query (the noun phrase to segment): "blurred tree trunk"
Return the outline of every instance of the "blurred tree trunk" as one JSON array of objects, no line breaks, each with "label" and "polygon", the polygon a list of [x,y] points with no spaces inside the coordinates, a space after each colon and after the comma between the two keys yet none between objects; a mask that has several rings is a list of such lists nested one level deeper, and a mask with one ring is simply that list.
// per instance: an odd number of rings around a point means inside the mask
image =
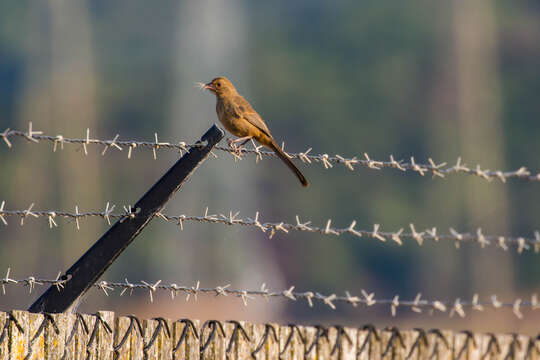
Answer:
[{"label": "blurred tree trunk", "polygon": [[[441,17],[450,19],[448,23],[441,22],[441,44],[447,44],[441,49],[440,66],[436,75],[432,103],[432,120],[428,124],[432,133],[431,143],[435,157],[452,162],[455,156],[461,156],[466,165],[473,168],[479,163],[486,168],[505,169],[505,141],[502,129],[500,77],[497,49],[498,44],[494,3],[485,0],[471,1],[456,0],[450,3],[441,4]],[[433,185],[431,203],[445,199],[447,206],[436,211],[444,225],[451,226],[461,223],[466,231],[475,232],[477,227],[482,227],[486,234],[508,234],[508,212],[507,187],[496,181],[489,183],[484,180],[470,177],[462,177]],[[475,292],[488,297],[491,293],[504,294],[513,291],[513,272],[511,255],[499,249],[490,250],[472,246],[464,252],[445,256],[440,266],[441,273],[454,274],[449,279],[456,287],[468,293]],[[460,262],[461,274],[455,268],[449,269]],[[463,254],[468,254],[465,262]]]},{"label": "blurred tree trunk", "polygon": [[[172,97],[170,128],[173,138],[189,141],[197,140],[213,123],[220,125],[215,112],[215,96],[195,87],[195,82],[207,82],[219,75],[228,76],[242,93],[248,93],[249,58],[247,41],[249,32],[245,5],[239,1],[224,2],[216,0],[206,0],[195,2],[182,2],[178,8],[178,28],[175,42],[177,46],[174,72],[176,87]],[[162,271],[181,274],[187,283],[199,279],[205,282],[231,282],[241,287],[258,287],[264,282],[279,287],[281,277],[266,241],[256,241],[266,236],[243,229],[190,225],[181,233],[182,241],[178,241],[177,230],[173,229],[166,246],[171,257],[170,262],[175,264]],[[219,160],[209,159],[194,175],[183,191],[167,206],[170,213],[204,213],[205,207],[209,206],[209,214],[223,213],[229,216],[229,210],[242,210],[241,216],[253,216],[262,202],[261,190],[256,187],[256,174],[261,165],[255,166],[254,158],[247,157],[237,164],[229,154],[216,151]],[[197,255],[183,258],[181,262],[175,261],[178,253]],[[272,312],[265,303],[265,318],[271,317]],[[256,315],[258,306],[249,306],[249,312]]]},{"label": "blurred tree trunk", "polygon": [[[457,65],[457,93],[459,136],[461,140],[461,153],[470,166],[477,166],[470,161],[478,161],[483,165],[498,169],[506,169],[504,156],[505,142],[501,117],[501,105],[500,72],[498,66],[498,35],[495,24],[495,4],[489,0],[475,1],[467,1],[455,0],[454,30]],[[463,191],[467,218],[476,224],[484,223],[489,231],[504,234],[508,234],[508,212],[507,187],[498,183],[489,184],[478,179],[477,181],[469,181]],[[506,252],[498,251],[491,256],[483,256],[482,249],[475,249],[471,254],[470,264],[472,288],[482,293],[491,292],[505,293],[513,290],[513,272],[511,255]]]},{"label": "blurred tree trunk", "polygon": [[[85,2],[78,1],[68,2],[57,0],[49,0],[51,19],[51,86],[53,117],[52,128],[72,136],[83,136],[87,127],[96,132],[97,124],[96,78],[89,13]],[[80,210],[100,209],[105,206],[101,196],[101,159],[96,156],[85,156],[83,152],[70,150],[62,153],[58,179],[61,208],[66,209],[73,209],[76,203]],[[62,238],[64,253],[64,261],[68,264],[93,242],[99,234],[90,224],[81,227],[77,234],[77,242],[72,239],[73,230],[63,227]]]},{"label": "blurred tree trunk", "polygon": [[[33,122],[34,129],[42,130],[49,134],[59,134],[72,137],[83,137],[87,128],[96,129],[96,86],[88,12],[84,2],[69,2],[51,0],[47,2],[30,3],[29,34],[27,52],[27,68],[23,93],[20,103],[20,128],[27,128],[29,120]],[[21,147],[18,160],[26,165],[17,169],[15,180],[19,189],[29,189],[20,195],[18,202],[22,208],[25,203],[36,202],[35,209],[50,209],[59,208],[74,212],[76,203],[81,211],[103,207],[100,185],[100,160],[96,157],[85,157],[83,152],[69,145],[63,152],[58,144],[57,152],[53,155],[50,145],[41,145]],[[67,225],[57,228],[62,244],[50,243],[47,249],[61,258],[51,266],[56,270],[70,264],[96,236],[96,231],[89,225],[83,224],[74,241],[73,228]],[[28,237],[38,242],[32,246],[42,246],[54,233],[41,232],[33,234],[30,227]],[[43,255],[36,252],[27,252],[25,257],[30,254]],[[62,249],[60,255],[51,249]],[[40,268],[41,275],[47,270]]]},{"label": "blurred tree trunk", "polygon": [[[39,1],[28,6],[27,26],[29,30],[24,45],[24,58],[26,62],[26,70],[24,75],[22,96],[18,100],[18,128],[27,129],[29,120],[33,122],[33,128],[49,126],[50,122],[50,97],[46,90],[49,67],[49,61],[48,34],[40,29],[48,27],[48,21],[42,14],[46,7]],[[8,206],[11,199],[13,208],[23,208],[35,202],[38,206],[45,206],[51,197],[50,187],[54,185],[54,180],[51,176],[49,164],[50,152],[44,152],[36,157],[36,149],[31,146],[21,145],[17,152],[14,152],[11,160],[14,164],[13,169],[12,184],[8,187],[13,190],[8,201]],[[33,273],[37,270],[51,270],[43,268],[39,258],[44,254],[34,250],[41,242],[49,240],[47,236],[43,236],[38,226],[33,226],[26,220],[25,237],[30,240],[26,242],[8,242],[2,252],[12,258],[25,259],[25,269],[15,270]]]}]

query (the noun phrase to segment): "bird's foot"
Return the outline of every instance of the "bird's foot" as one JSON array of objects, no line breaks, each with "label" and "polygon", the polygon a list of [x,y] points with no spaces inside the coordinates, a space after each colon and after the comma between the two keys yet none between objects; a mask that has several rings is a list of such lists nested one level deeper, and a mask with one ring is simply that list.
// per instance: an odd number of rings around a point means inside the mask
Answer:
[{"label": "bird's foot", "polygon": [[[227,141],[229,145],[229,146],[235,154],[239,156],[241,155],[241,151],[243,147],[252,137],[248,136],[249,137],[243,137],[235,139],[228,139]],[[241,143],[238,145],[236,144]]]},{"label": "bird's foot", "polygon": [[229,146],[232,151],[233,155],[234,155],[237,157],[241,157],[241,151],[242,145],[238,146],[237,143],[238,142],[234,140],[229,138],[227,141]]}]

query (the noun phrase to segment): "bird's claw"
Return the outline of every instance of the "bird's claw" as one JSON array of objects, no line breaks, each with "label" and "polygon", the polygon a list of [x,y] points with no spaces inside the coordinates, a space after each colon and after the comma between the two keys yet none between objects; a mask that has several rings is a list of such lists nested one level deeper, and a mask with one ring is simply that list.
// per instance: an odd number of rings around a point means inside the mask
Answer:
[{"label": "bird's claw", "polygon": [[227,139],[228,144],[231,149],[233,153],[239,157],[241,156],[241,151],[243,147],[243,145],[237,145],[237,143],[235,140],[228,138],[230,139]]}]

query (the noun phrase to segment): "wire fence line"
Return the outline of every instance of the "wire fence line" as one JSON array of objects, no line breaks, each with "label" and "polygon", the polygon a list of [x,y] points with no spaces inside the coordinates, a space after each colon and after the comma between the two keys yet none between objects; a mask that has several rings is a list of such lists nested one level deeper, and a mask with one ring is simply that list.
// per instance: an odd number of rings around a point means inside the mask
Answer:
[{"label": "wire fence line", "polygon": [[[478,228],[475,233],[461,233],[451,227],[448,234],[439,234],[436,227],[429,228],[423,231],[417,231],[414,224],[410,223],[406,232],[404,227],[395,232],[381,231],[381,224],[374,224],[372,230],[366,230],[356,229],[356,220],[347,227],[343,228],[332,227],[332,220],[329,219],[323,227],[311,225],[311,221],[302,221],[296,215],[296,223],[276,222],[262,222],[258,211],[253,218],[239,218],[239,212],[229,211],[228,215],[221,214],[217,215],[208,213],[207,207],[203,216],[181,215],[169,215],[159,212],[155,216],[166,222],[174,222],[182,229],[185,222],[195,222],[227,225],[232,226],[237,225],[256,228],[267,234],[271,238],[277,233],[288,233],[292,231],[308,232],[338,236],[348,234],[358,237],[364,237],[378,240],[385,243],[395,243],[401,246],[404,239],[415,240],[420,247],[426,241],[438,242],[443,241],[453,241],[457,249],[464,243],[476,243],[482,248],[489,246],[495,246],[506,251],[514,247],[519,254],[525,251],[540,252],[540,231],[534,231],[534,238],[483,234],[482,229]],[[0,206],[0,220],[4,225],[8,225],[7,217],[19,217],[20,225],[24,225],[24,221],[29,217],[38,218],[46,218],[50,228],[58,227],[57,218],[63,218],[74,221],[78,230],[80,226],[80,219],[94,217],[101,218],[111,225],[111,219],[123,219],[137,216],[137,211],[129,206],[124,206],[124,212],[113,213],[116,206],[107,202],[104,211],[80,212],[77,205],[74,212],[70,212],[55,210],[33,210],[33,202],[26,210],[5,210],[6,201],[1,201]]]},{"label": "wire fence line", "polygon": [[[189,302],[190,298],[197,300],[198,295],[230,296],[239,298],[246,307],[250,299],[261,298],[266,300],[275,299],[283,299],[291,301],[305,300],[306,304],[311,307],[318,303],[335,310],[338,303],[350,305],[354,307],[361,305],[368,307],[379,305],[389,306],[392,316],[396,316],[398,308],[409,309],[416,313],[424,313],[432,315],[436,312],[447,313],[451,316],[458,315],[462,318],[466,316],[465,309],[477,311],[483,311],[489,308],[498,309],[511,309],[517,318],[523,319],[522,309],[535,310],[540,309],[540,303],[536,293],[531,295],[530,300],[516,299],[511,302],[500,301],[497,295],[491,295],[488,300],[481,300],[478,294],[474,294],[471,300],[462,300],[458,298],[452,301],[422,299],[422,294],[418,293],[414,299],[401,300],[399,294],[390,299],[379,299],[374,294],[361,289],[361,296],[353,296],[347,290],[344,295],[331,294],[327,295],[314,291],[295,292],[295,285],[281,291],[272,291],[263,283],[258,290],[231,289],[231,284],[209,288],[201,287],[198,280],[194,286],[181,286],[174,283],[163,285],[161,280],[153,282],[143,281],[137,283],[132,283],[126,278],[124,282],[116,282],[100,281],[92,286],[100,290],[107,296],[116,291],[120,291],[120,296],[126,295],[132,295],[135,290],[148,291],[150,301],[154,302],[154,294],[159,291],[168,292],[173,299],[180,294],[186,295],[185,300]],[[18,285],[28,287],[31,294],[36,286],[52,285],[61,289],[68,280],[62,280],[59,273],[55,279],[46,279],[34,276],[21,279],[10,278],[10,267],[4,277],[0,279],[3,296],[7,291],[7,285]]]},{"label": "wire fence line", "polygon": [[[479,177],[488,181],[497,179],[504,183],[509,179],[519,179],[531,182],[540,182],[540,173],[533,174],[524,166],[512,171],[492,170],[484,169],[479,165],[472,167],[465,165],[459,157],[454,165],[449,165],[445,162],[438,164],[430,158],[427,163],[418,163],[412,156],[409,161],[397,160],[391,155],[389,161],[374,160],[365,152],[362,159],[355,157],[349,158],[339,155],[331,156],[327,154],[311,155],[312,147],[303,152],[287,154],[292,158],[301,160],[304,164],[320,163],[326,169],[333,168],[334,164],[341,164],[353,172],[357,166],[378,170],[385,168],[416,172],[422,176],[429,174],[435,177],[443,178],[447,175],[460,173]],[[125,148],[129,149],[127,157],[131,158],[133,149],[140,148],[151,149],[155,160],[157,157],[156,150],[163,149],[178,151],[182,153],[194,147],[202,146],[198,144],[189,144],[184,142],[172,143],[159,141],[157,133],[154,133],[154,142],[127,140],[119,140],[118,134],[111,140],[92,139],[88,128],[84,138],[69,138],[62,135],[46,135],[41,131],[33,130],[31,121],[27,132],[8,129],[0,133],[0,136],[8,147],[13,147],[10,138],[17,137],[24,138],[30,142],[37,143],[42,140],[53,144],[53,152],[57,149],[59,144],[62,150],[65,144],[80,144],[87,155],[87,145],[103,145],[102,156],[106,153],[109,148],[114,148],[121,151]],[[262,146],[258,146],[253,143],[253,148],[214,147],[216,149],[231,154],[236,159],[242,159],[243,155],[247,154],[256,155],[256,162],[265,157],[275,157],[274,152],[261,150]]]},{"label": "wire fence line", "polygon": [[[107,294],[118,289],[122,295],[138,290],[148,291],[151,302],[156,291],[168,291],[173,298],[180,293],[186,294],[186,300],[201,294],[239,297],[246,306],[249,300],[258,297],[267,299],[279,298],[295,301],[304,299],[309,306],[319,303],[335,310],[337,302],[357,306],[388,305],[394,317],[399,308],[407,308],[418,313],[448,312],[450,316],[456,314],[464,318],[466,309],[482,311],[487,307],[511,309],[517,318],[523,318],[522,309],[540,310],[537,294],[532,294],[530,302],[519,299],[509,302],[500,302],[495,294],[483,302],[475,294],[470,302],[459,299],[452,301],[424,300],[419,293],[413,300],[400,300],[399,294],[390,299],[377,299],[374,294],[362,290],[362,296],[352,296],[348,291],[343,295],[332,294],[326,295],[313,291],[297,292],[294,286],[281,291],[271,291],[263,284],[260,290],[234,290],[228,285],[202,289],[199,282],[194,286],[179,286],[175,284],[161,284],[161,280],[153,283],[147,282],[131,283],[126,278],[125,282],[113,282],[101,281],[93,286]],[[380,224],[374,224],[372,230],[356,230],[356,221],[343,228],[332,227],[332,220],[328,220],[324,226],[313,226],[310,221],[302,221],[296,215],[296,223],[278,222],[262,222],[258,211],[253,218],[240,218],[239,213],[230,211],[228,215],[210,215],[207,208],[203,216],[155,214],[162,220],[177,223],[182,229],[184,222],[198,222],[255,227],[272,237],[277,233],[287,233],[291,231],[301,231],[338,236],[347,234],[374,239],[387,243],[402,245],[404,239],[413,239],[421,246],[425,241],[450,240],[459,248],[463,242],[478,243],[482,248],[491,245],[504,249],[515,248],[519,254],[526,250],[540,251],[540,232],[534,231],[534,237],[518,237],[494,235],[484,235],[480,228],[474,233],[461,233],[451,227],[448,234],[439,234],[436,227],[418,232],[413,224],[394,232],[382,231]],[[339,155],[331,156],[327,154],[310,155],[311,148],[304,152],[288,155],[307,164],[320,163],[326,170],[340,163],[352,171],[358,166],[379,170],[385,168],[390,168],[443,178],[447,175],[461,173],[480,177],[489,181],[497,179],[503,182],[513,178],[540,183],[540,174],[534,175],[524,167],[514,171],[492,171],[483,169],[478,165],[472,169],[463,164],[459,157],[455,166],[449,166],[445,163],[437,164],[430,158],[427,164],[417,163],[412,156],[410,161],[396,161],[392,155],[389,162],[374,160],[364,153],[364,159],[348,158]],[[121,151],[127,148],[130,159],[135,148],[151,149],[156,160],[158,149],[167,149],[182,153],[201,144],[196,144],[160,142],[154,133],[154,142],[119,140],[119,134],[111,140],[92,139],[88,128],[84,139],[67,138],[62,135],[51,136],[32,129],[31,122],[27,132],[5,129],[0,135],[8,147],[12,148],[11,137],[23,138],[34,144],[44,140],[53,144],[53,152],[67,144],[79,144],[87,155],[89,145],[103,145],[102,156],[111,148]],[[51,210],[43,211],[33,210],[34,203],[24,210],[6,210],[4,200],[0,204],[0,222],[8,226],[8,217],[18,217],[22,226],[28,217],[47,219],[50,228],[58,226],[57,219],[62,218],[74,221],[79,230],[81,218],[99,217],[111,224],[111,219],[125,219],[137,216],[137,210],[125,205],[123,212],[114,212],[115,206],[107,203],[104,211],[80,212],[77,205],[74,212]],[[30,292],[38,285],[53,285],[61,289],[68,280],[54,279],[44,279],[32,276],[19,280],[10,278],[10,269],[0,281],[3,293],[9,285],[29,286]],[[261,146],[253,145],[253,149],[236,149],[229,147],[216,147],[215,149],[231,154],[235,159],[241,159],[246,154],[256,155],[256,162],[267,156],[276,156],[273,152],[261,151]]]}]

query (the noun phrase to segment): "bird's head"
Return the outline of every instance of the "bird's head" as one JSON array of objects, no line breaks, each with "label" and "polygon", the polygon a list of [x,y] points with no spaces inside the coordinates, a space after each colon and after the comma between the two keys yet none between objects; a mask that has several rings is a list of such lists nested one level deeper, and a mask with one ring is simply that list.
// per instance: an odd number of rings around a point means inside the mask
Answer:
[{"label": "bird's head", "polygon": [[232,94],[236,94],[236,90],[234,86],[227,78],[223,77],[216,77],[210,83],[204,84],[203,89],[209,90],[217,96],[222,96]]}]

